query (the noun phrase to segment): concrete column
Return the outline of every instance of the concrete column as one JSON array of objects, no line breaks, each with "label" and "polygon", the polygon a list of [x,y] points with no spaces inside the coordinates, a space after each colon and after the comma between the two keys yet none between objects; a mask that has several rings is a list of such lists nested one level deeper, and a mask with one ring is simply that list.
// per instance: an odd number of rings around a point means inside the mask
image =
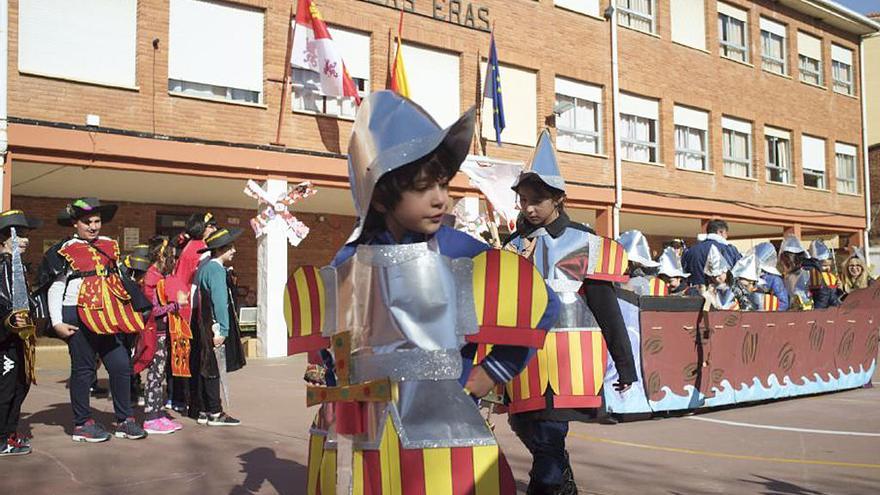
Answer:
[{"label": "concrete column", "polygon": [[[283,357],[287,355],[287,326],[285,321],[283,305],[284,301],[283,292],[288,278],[288,243],[284,226],[280,218],[271,220],[266,233],[258,240],[258,301],[257,334],[259,343],[260,355],[264,357]],[[273,197],[287,192],[288,182],[283,179],[268,179],[264,186],[269,195]]]},{"label": "concrete column", "polygon": [[802,237],[802,230],[800,224],[793,224],[795,225],[788,226],[784,228],[784,236],[794,235],[796,238],[801,239]]}]

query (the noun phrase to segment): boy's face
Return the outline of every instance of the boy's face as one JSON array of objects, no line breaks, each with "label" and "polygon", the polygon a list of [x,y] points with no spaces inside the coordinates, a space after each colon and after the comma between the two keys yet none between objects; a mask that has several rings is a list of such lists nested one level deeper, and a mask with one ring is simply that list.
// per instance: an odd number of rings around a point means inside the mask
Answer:
[{"label": "boy's face", "polygon": [[554,221],[558,216],[558,207],[562,200],[555,200],[544,191],[528,182],[521,184],[517,191],[519,197],[520,209],[528,222],[533,225],[547,225]]},{"label": "boy's face", "polygon": [[676,290],[681,284],[682,278],[680,277],[670,277],[668,282],[667,284],[670,290]]},{"label": "boy's face", "polygon": [[88,215],[76,220],[75,225],[77,236],[81,239],[88,241],[92,241],[98,237],[102,226],[102,220],[100,215]]},{"label": "boy's face", "polygon": [[224,266],[228,266],[232,261],[236,252],[235,245],[231,245],[224,253],[217,257],[218,261],[220,261]]},{"label": "boy's face", "polygon": [[822,270],[828,272],[832,271],[833,261],[830,259],[826,259],[821,262]]},{"label": "boy's face", "polygon": [[449,199],[448,190],[449,180],[438,181],[417,179],[412,190],[403,191],[399,202],[390,210],[376,202],[372,207],[384,215],[386,224],[390,232],[399,240],[407,232],[430,235],[435,233],[441,228],[443,216],[447,209]]}]

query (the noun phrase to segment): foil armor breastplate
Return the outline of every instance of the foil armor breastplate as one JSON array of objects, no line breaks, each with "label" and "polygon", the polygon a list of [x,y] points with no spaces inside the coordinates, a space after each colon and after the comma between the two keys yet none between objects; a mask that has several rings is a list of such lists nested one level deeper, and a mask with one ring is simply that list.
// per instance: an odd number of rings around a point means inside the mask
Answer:
[{"label": "foil armor breastplate", "polygon": [[495,444],[494,437],[479,413],[477,406],[463,390],[458,380],[462,372],[461,349],[465,343],[465,336],[478,331],[473,298],[473,262],[465,258],[453,260],[440,254],[428,243],[403,245],[359,246],[355,255],[335,269],[324,268],[321,275],[330,291],[327,300],[332,302],[324,332],[327,337],[339,332],[352,332],[351,383],[359,383],[389,377],[397,386],[396,400],[386,403],[370,403],[366,406],[367,432],[354,438],[354,447],[361,449],[378,449],[386,414],[390,414],[404,448],[437,448]]},{"label": "foil armor breastplate", "polygon": [[561,304],[559,318],[552,331],[571,331],[594,330],[599,328],[595,317],[587,305],[583,295],[579,293],[587,267],[592,264],[591,255],[595,250],[590,248],[596,243],[592,240],[599,237],[580,230],[568,228],[561,236],[554,238],[543,229],[539,229],[530,236],[536,243],[533,253],[533,262],[545,279],[549,287],[557,293]]}]

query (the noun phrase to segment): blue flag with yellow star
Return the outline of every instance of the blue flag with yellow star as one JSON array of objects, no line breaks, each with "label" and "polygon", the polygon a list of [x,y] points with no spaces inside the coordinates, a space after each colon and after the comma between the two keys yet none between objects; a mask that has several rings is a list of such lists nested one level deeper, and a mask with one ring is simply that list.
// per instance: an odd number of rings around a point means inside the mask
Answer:
[{"label": "blue flag with yellow star", "polygon": [[501,133],[506,126],[504,114],[500,76],[499,66],[493,31],[491,35],[490,42],[489,56],[487,64],[486,80],[484,87],[484,98],[491,98],[493,101],[493,124],[495,131],[497,145],[501,145]]}]

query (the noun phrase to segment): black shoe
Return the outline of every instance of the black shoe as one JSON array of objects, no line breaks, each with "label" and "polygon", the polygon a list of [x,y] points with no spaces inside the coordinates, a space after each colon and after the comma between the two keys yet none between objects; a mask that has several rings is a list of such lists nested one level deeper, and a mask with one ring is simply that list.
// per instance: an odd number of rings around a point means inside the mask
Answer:
[{"label": "black shoe", "polygon": [[75,426],[72,436],[72,440],[78,442],[98,443],[110,440],[111,436],[100,424],[96,423],[93,419],[89,419],[82,425]]},{"label": "black shoe", "polygon": [[116,426],[115,436],[118,438],[122,438],[135,440],[144,438],[148,435],[143,428],[136,422],[135,418],[130,417],[123,421],[118,423]]},{"label": "black shoe", "polygon": [[13,435],[7,437],[0,437],[0,457],[26,455],[31,453],[31,448],[29,444],[25,445],[17,441],[15,436]]},{"label": "black shoe", "polygon": [[237,426],[241,424],[240,420],[233,418],[222,411],[221,413],[211,414],[208,417],[207,426]]}]

